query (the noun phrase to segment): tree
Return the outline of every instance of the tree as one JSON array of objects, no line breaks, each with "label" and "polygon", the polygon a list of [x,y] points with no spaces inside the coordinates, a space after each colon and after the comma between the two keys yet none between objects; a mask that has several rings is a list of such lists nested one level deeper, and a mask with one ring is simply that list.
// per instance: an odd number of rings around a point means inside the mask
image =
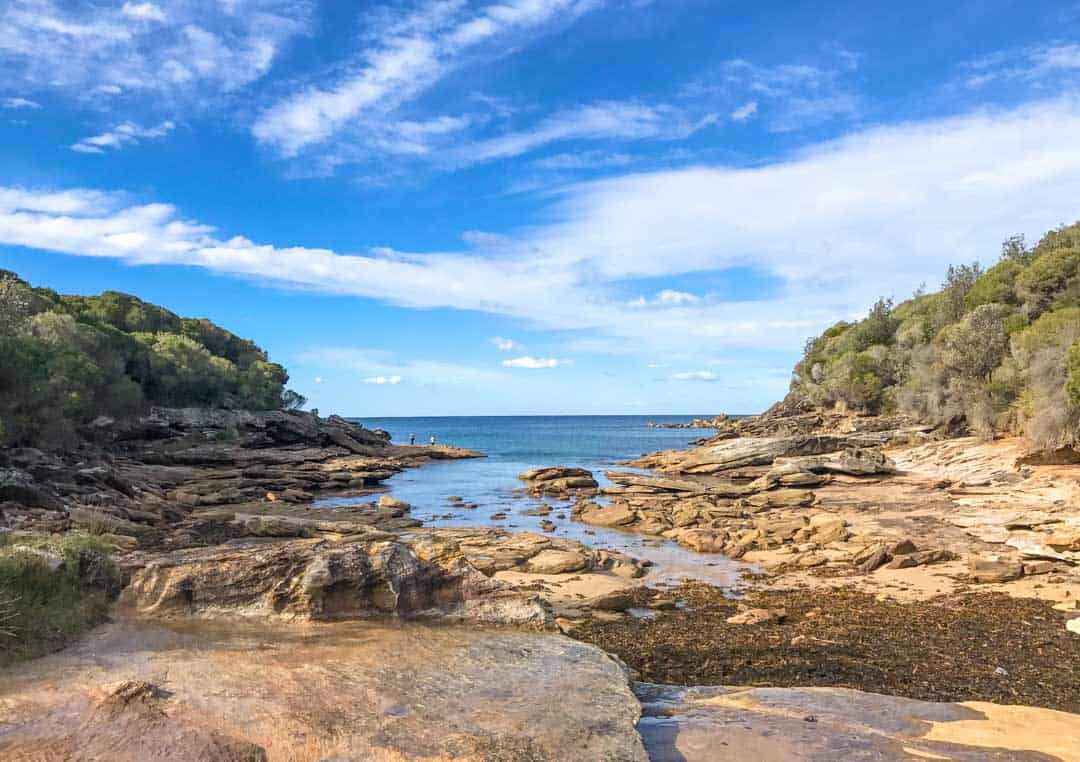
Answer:
[{"label": "tree", "polygon": [[287,389],[282,393],[281,402],[282,409],[289,411],[299,410],[307,404],[307,398],[301,394],[291,389]]},{"label": "tree", "polygon": [[27,284],[19,279],[11,273],[6,271],[0,271],[0,335],[10,335],[14,334],[31,313],[31,293]]},{"label": "tree", "polygon": [[1004,326],[1004,321],[1011,311],[1003,304],[986,304],[977,308],[958,323],[946,327],[939,336],[938,342],[941,348],[940,358],[946,368],[965,379],[988,381],[993,370],[1000,364],[1008,349],[1009,339]]}]

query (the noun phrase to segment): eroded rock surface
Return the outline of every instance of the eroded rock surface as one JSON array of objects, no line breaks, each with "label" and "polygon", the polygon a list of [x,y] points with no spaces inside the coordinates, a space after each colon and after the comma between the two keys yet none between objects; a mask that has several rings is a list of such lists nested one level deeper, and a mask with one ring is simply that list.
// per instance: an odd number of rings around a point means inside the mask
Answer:
[{"label": "eroded rock surface", "polygon": [[926,702],[835,688],[692,688],[636,684],[635,689],[645,706],[640,728],[652,762],[719,762],[723,760],[799,761],[943,759],[972,762],[987,760],[1059,760],[1066,762],[1080,761],[1080,715],[1046,709],[972,702],[954,704]]},{"label": "eroded rock surface", "polygon": [[601,762],[643,762],[647,759],[634,725],[641,711],[621,667],[599,649],[555,635],[412,625],[390,626],[368,623],[320,625],[159,624],[122,620],[98,629],[77,647],[12,670],[0,684],[0,758],[16,762],[57,759],[141,762],[148,760],[231,762],[266,760],[362,760],[366,761],[437,760],[536,762],[586,759]]}]

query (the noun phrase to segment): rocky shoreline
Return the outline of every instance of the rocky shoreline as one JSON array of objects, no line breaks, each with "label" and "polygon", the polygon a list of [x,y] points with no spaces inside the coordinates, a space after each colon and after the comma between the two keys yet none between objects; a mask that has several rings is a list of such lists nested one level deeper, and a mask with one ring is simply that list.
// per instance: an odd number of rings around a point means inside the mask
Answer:
[{"label": "rocky shoreline", "polygon": [[[1057,723],[1080,739],[1079,717],[1080,636],[1065,628],[1080,620],[1078,481],[1068,466],[1033,465],[1021,441],[950,439],[897,417],[861,418],[786,410],[731,422],[691,449],[652,454],[599,476],[579,468],[543,467],[521,474],[523,493],[554,502],[576,522],[675,541],[709,563],[710,553],[741,559],[762,572],[746,577],[741,601],[705,584],[656,589],[647,562],[551,534],[473,528],[426,527],[382,486],[390,476],[432,461],[481,455],[451,447],[404,447],[344,419],[307,414],[159,409],[132,426],[100,421],[101,441],[67,457],[14,449],[0,466],[0,524],[8,545],[51,533],[84,533],[110,545],[124,585],[109,623],[61,653],[9,669],[13,679],[0,688],[0,755],[13,759],[69,758],[80,748],[84,759],[318,759],[322,758],[528,760],[715,759],[679,714],[701,715],[706,704],[670,703],[669,722],[687,741],[657,733],[656,690],[634,687],[649,708],[637,734],[640,705],[629,689],[633,678],[658,683],[856,687],[867,707],[889,705],[879,692],[938,702],[973,700],[1028,704],[1032,722]],[[716,689],[710,732],[753,755],[788,747],[768,731],[776,717]],[[579,696],[583,713],[572,731],[559,734],[556,704],[527,716],[511,707],[548,707],[528,682],[540,669],[549,689]],[[957,750],[951,740],[928,742],[868,723],[881,749]],[[321,673],[301,690],[296,681],[322,658],[355,665],[356,674]],[[386,661],[395,638],[387,620],[430,645]],[[397,705],[330,704],[335,690],[341,697],[401,693]],[[762,731],[735,738],[728,726],[732,712]],[[833,694],[801,693],[797,700],[821,713]],[[237,711],[262,719],[242,727],[215,719]],[[435,716],[459,718],[449,735],[433,735]],[[178,675],[217,675],[213,700],[198,679]],[[349,505],[323,505],[316,497],[351,495]],[[935,702],[918,711],[968,713]],[[355,650],[368,635],[380,644]],[[208,636],[214,647],[192,648]]]}]

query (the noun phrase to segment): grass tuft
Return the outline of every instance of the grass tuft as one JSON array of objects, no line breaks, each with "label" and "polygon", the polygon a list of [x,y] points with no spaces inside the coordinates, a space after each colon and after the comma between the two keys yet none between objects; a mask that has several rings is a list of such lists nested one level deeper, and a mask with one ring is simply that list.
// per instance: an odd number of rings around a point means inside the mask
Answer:
[{"label": "grass tuft", "polygon": [[120,573],[111,558],[111,546],[100,538],[82,532],[55,537],[9,538],[0,544],[0,665],[38,656],[60,648],[73,637],[104,618],[109,602],[120,590]]}]

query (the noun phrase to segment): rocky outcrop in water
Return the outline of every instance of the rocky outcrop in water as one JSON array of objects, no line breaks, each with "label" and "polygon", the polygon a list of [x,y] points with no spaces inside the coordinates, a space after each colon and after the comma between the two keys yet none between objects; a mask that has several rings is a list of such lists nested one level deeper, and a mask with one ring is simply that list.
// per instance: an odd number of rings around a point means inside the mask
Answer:
[{"label": "rocky outcrop in water", "polygon": [[538,497],[544,496],[561,497],[572,495],[589,494],[597,488],[598,484],[590,471],[580,468],[556,467],[546,467],[525,472],[519,475],[519,479],[526,482],[529,493]]}]

